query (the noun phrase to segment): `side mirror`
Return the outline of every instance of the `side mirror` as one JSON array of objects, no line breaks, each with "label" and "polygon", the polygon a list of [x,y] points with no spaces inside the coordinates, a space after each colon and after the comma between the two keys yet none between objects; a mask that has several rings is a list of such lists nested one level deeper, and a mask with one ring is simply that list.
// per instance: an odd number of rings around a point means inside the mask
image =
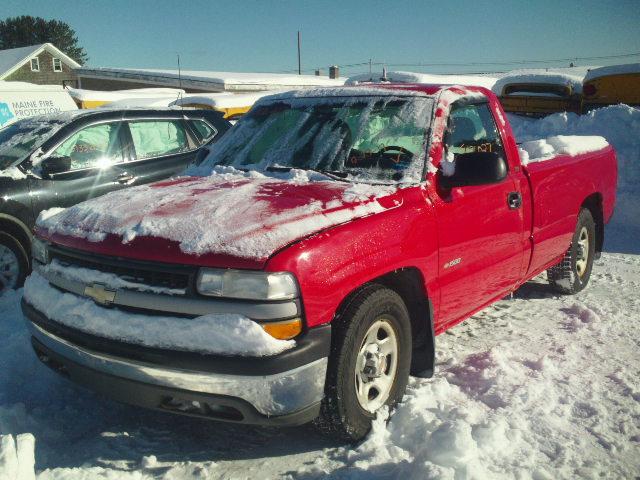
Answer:
[{"label": "side mirror", "polygon": [[41,171],[44,175],[50,175],[65,172],[70,170],[71,164],[71,158],[67,156],[52,156],[45,159],[40,163],[40,167]]},{"label": "side mirror", "polygon": [[440,184],[445,188],[491,184],[498,183],[506,178],[508,170],[506,162],[500,154],[493,152],[473,152],[469,153],[459,154],[455,156],[455,171],[453,175],[449,176],[439,175]]}]

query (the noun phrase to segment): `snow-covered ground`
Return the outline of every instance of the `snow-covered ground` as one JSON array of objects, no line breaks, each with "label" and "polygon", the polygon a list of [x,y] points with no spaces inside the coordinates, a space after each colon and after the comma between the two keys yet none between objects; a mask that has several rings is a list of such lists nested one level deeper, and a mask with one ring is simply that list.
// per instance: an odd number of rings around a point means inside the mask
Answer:
[{"label": "snow-covered ground", "polygon": [[268,429],[213,423],[149,411],[110,402],[51,373],[33,356],[19,310],[20,292],[9,292],[0,297],[0,432],[0,479],[21,467],[28,477],[33,454],[30,436],[21,436],[15,449],[16,435],[30,433],[35,437],[35,467],[39,479],[254,478],[310,478],[510,479],[637,478],[640,473],[640,315],[640,210],[640,111],[616,105],[582,117],[559,114],[540,120],[513,119],[518,140],[529,141],[552,135],[601,135],[617,148],[620,162],[620,202],[612,223],[607,229],[606,253],[596,262],[589,287],[576,296],[557,296],[550,291],[543,276],[524,285],[513,298],[505,299],[437,338],[437,374],[432,380],[412,379],[405,399],[388,420],[380,418],[368,438],[357,446],[340,445],[320,437],[311,427]]}]

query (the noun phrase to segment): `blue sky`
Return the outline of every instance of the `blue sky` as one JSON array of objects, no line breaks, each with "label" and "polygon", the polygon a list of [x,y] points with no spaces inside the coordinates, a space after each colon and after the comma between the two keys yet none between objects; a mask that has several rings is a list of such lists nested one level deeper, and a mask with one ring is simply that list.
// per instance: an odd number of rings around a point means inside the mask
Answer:
[{"label": "blue sky", "polygon": [[[369,61],[389,63],[394,70],[444,72],[500,71],[522,67],[518,65],[447,65],[428,67],[393,65],[397,64],[495,62],[591,57],[640,52],[640,0],[590,0],[436,1],[361,1],[339,0],[293,1],[189,0],[185,1],[145,0],[78,1],[74,0],[2,0],[2,17],[26,14],[63,20],[70,24],[90,57],[89,65],[105,67],[174,68],[179,51],[183,69],[279,72],[297,70],[296,31],[302,31],[302,68],[310,73],[318,66],[326,70],[330,64],[345,65]],[[577,60],[578,65],[605,65],[640,61],[638,56],[619,59]],[[345,73],[367,71],[369,67],[358,66],[342,68]],[[562,66],[567,61],[526,66]]]}]

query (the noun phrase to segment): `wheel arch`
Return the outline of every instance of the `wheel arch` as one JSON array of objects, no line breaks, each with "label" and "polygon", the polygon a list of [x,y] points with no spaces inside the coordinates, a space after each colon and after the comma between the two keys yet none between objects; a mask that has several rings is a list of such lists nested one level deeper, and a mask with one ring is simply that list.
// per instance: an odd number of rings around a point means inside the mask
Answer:
[{"label": "wheel arch", "polygon": [[350,292],[341,302],[337,312],[342,312],[349,303],[349,300],[367,285],[376,284],[381,285],[394,291],[402,298],[409,312],[412,330],[413,345],[412,350],[411,375],[426,378],[432,377],[435,365],[435,335],[433,317],[433,306],[426,291],[424,277],[421,271],[416,267],[404,267],[374,278]]},{"label": "wheel arch", "polygon": [[26,224],[17,218],[0,212],[0,230],[9,234],[19,241],[29,256],[31,251],[31,244],[32,234]]}]

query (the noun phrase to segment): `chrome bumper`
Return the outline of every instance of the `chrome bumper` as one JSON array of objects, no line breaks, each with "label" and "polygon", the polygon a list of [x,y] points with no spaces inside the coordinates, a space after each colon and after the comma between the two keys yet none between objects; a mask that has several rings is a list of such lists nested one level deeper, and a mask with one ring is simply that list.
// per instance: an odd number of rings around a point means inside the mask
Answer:
[{"label": "chrome bumper", "polygon": [[[257,376],[210,373],[162,367],[148,363],[138,362],[88,350],[61,338],[28,321],[30,331],[35,340],[57,355],[89,370],[142,384],[202,394],[217,395],[239,398],[253,406],[257,412],[267,417],[290,415],[317,404],[322,400],[327,366],[327,357],[321,358],[292,370],[274,374]],[[134,399],[129,403],[137,403]]]}]

